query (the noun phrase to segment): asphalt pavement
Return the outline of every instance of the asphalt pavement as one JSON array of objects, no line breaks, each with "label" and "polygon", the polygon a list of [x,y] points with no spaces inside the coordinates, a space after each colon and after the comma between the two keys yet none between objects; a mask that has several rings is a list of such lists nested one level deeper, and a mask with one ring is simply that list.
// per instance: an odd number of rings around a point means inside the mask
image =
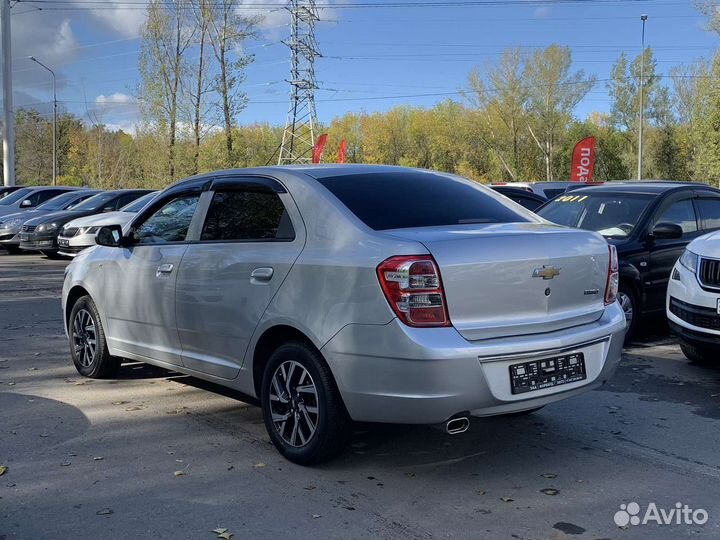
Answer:
[{"label": "asphalt pavement", "polygon": [[[358,425],[349,449],[334,462],[313,469],[293,465],[279,456],[266,435],[259,409],[228,390],[193,378],[137,363],[125,364],[116,380],[84,380],[72,367],[63,330],[59,296],[65,263],[30,255],[11,256],[0,252],[0,473],[0,540],[203,539],[224,538],[263,540],[292,539],[556,539],[720,539],[720,370],[688,363],[670,337],[656,330],[628,349],[614,378],[604,388],[548,407],[532,415],[473,420],[469,431],[456,437],[426,426]],[[676,523],[675,503],[696,512],[694,523]],[[673,524],[657,525],[662,511]]]}]

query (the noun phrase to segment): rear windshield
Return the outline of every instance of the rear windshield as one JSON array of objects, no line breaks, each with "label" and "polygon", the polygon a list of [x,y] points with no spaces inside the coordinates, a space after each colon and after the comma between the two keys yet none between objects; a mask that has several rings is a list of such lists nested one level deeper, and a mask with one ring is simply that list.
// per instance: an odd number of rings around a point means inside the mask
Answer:
[{"label": "rear windshield", "polygon": [[583,193],[573,192],[554,199],[537,211],[538,215],[554,223],[598,232],[607,238],[614,238],[621,239],[630,236],[642,214],[653,198],[651,195],[599,193]]},{"label": "rear windshield", "polygon": [[13,192],[1,200],[0,201],[0,205],[11,205],[16,202],[22,199],[34,190],[30,188],[23,188]]},{"label": "rear windshield", "polygon": [[411,171],[404,172],[357,174],[317,179],[323,185],[363,222],[374,230],[379,230],[486,223],[529,222],[529,217],[505,205],[501,199],[468,182],[429,172]]}]

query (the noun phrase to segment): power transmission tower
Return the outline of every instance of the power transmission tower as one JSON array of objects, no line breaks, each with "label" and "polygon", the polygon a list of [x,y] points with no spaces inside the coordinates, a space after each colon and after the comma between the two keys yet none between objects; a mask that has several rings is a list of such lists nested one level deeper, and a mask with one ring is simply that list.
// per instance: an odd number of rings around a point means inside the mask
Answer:
[{"label": "power transmission tower", "polygon": [[317,88],[315,77],[314,64],[316,58],[321,56],[315,37],[315,26],[319,19],[315,0],[289,0],[287,7],[291,15],[291,35],[289,41],[284,42],[291,50],[291,76],[289,82],[291,86],[291,97],[288,115],[281,146],[278,164],[309,163],[315,140],[316,114],[314,93]]}]

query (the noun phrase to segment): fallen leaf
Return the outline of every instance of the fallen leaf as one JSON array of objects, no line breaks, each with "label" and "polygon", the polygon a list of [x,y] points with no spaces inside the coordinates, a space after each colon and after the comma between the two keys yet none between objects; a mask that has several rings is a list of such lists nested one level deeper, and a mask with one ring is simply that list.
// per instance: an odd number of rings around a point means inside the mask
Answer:
[{"label": "fallen leaf", "polygon": [[100,456],[97,456],[92,458],[94,459],[92,460],[97,461],[104,460],[104,457]]},{"label": "fallen leaf", "polygon": [[545,488],[541,490],[539,490],[543,493],[550,496],[554,496],[558,494],[559,494],[559,490],[552,488]]},{"label": "fallen leaf", "polygon": [[177,477],[186,475],[184,474],[186,473],[182,470],[177,470],[179,471],[175,471],[174,474]]},{"label": "fallen leaf", "polygon": [[71,465],[71,463],[69,462],[63,462],[62,464],[61,462],[61,467],[67,467]]},{"label": "fallen leaf", "polygon": [[410,478],[415,477],[415,473],[409,472],[404,475],[408,478]]},{"label": "fallen leaf", "polygon": [[312,517],[314,519],[322,518],[321,517],[321,515],[317,514],[313,514]]},{"label": "fallen leaf", "polygon": [[549,473],[544,473],[539,476],[541,476],[548,479],[552,479],[557,478],[557,474]]},{"label": "fallen leaf", "polygon": [[114,513],[114,512],[112,509],[108,508],[104,508],[96,512],[96,515],[110,515]]},{"label": "fallen leaf", "polygon": [[256,463],[254,466],[254,468],[265,468],[266,466],[266,464],[261,462],[260,463]]},{"label": "fallen leaf", "polygon": [[122,405],[130,403],[129,401],[115,401],[117,402],[112,402],[112,405]]},{"label": "fallen leaf", "polygon": [[8,468],[9,467],[0,465],[0,476],[4,475],[8,470]]},{"label": "fallen leaf", "polygon": [[28,371],[35,371],[38,369],[35,367],[30,367],[32,368],[28,368]]},{"label": "fallen leaf", "polygon": [[137,411],[142,410],[142,407],[138,406],[133,406],[132,407],[128,407],[124,410],[131,412],[129,411]]},{"label": "fallen leaf", "polygon": [[227,470],[230,471],[234,469],[234,465],[231,465],[227,467]]},{"label": "fallen leaf", "polygon": [[43,433],[39,435],[42,438],[46,438],[49,436],[47,435],[49,434]]},{"label": "fallen leaf", "polygon": [[233,538],[233,533],[227,532],[227,531],[218,535],[218,538],[224,540],[231,540],[232,536]]},{"label": "fallen leaf", "polygon": [[226,528],[217,528],[211,531],[214,533],[217,534],[222,534],[228,531],[228,529]]},{"label": "fallen leaf", "polygon": [[482,496],[483,495],[487,494],[487,491],[485,490],[477,490],[476,492],[477,494]]},{"label": "fallen leaf", "polygon": [[507,503],[509,502],[513,502],[514,500],[513,498],[507,497],[501,497],[500,500]]}]

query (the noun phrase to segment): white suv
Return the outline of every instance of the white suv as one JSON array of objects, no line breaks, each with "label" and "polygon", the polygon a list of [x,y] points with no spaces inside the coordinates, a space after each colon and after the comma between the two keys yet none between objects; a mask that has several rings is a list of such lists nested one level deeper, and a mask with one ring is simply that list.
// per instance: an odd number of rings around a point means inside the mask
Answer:
[{"label": "white suv", "polygon": [[705,363],[709,363],[717,359],[720,352],[720,231],[702,236],[691,242],[673,269],[669,283],[666,304],[667,314],[672,332],[678,336],[683,353],[689,360]]}]

